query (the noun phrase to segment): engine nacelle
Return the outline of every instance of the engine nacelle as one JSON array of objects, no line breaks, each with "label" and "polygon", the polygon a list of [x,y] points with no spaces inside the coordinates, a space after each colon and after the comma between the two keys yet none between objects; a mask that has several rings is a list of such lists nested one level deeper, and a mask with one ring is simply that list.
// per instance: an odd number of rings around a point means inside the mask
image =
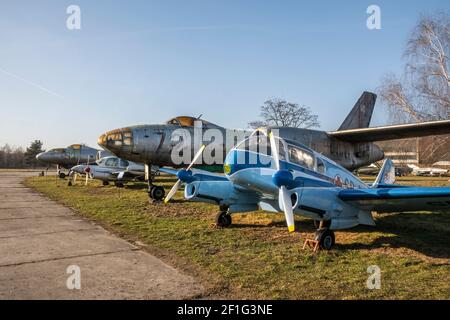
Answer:
[{"label": "engine nacelle", "polygon": [[239,189],[230,181],[219,180],[217,181],[196,181],[186,184],[185,191],[185,199],[192,200],[221,205],[225,205],[229,207],[229,212],[245,212],[258,210],[258,204],[259,198],[257,198],[255,193],[243,189]]}]

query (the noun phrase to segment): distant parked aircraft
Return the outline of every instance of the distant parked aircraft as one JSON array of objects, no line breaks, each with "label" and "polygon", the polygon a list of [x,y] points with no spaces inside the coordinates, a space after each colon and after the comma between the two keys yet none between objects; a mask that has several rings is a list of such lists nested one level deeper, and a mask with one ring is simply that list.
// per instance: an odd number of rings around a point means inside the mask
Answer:
[{"label": "distant parked aircraft", "polygon": [[126,182],[139,179],[143,180],[145,171],[144,164],[139,164],[132,162],[113,156],[109,156],[100,159],[93,163],[89,164],[83,164],[72,167],[70,172],[80,174],[89,174],[93,179],[97,179],[103,181],[103,185],[107,185],[111,182],[113,182],[119,187],[123,187],[123,183]]},{"label": "distant parked aircraft", "polygon": [[76,165],[90,162],[94,162],[95,160],[108,155],[111,155],[111,153],[107,151],[95,149],[82,144],[73,144],[68,147],[64,148],[56,148],[40,153],[36,156],[37,160],[47,164],[53,164],[57,166],[57,173],[60,178],[65,178],[66,174],[60,171],[62,167],[68,169]]},{"label": "distant parked aircraft", "polygon": [[412,169],[412,173],[413,175],[422,176],[441,176],[445,175],[449,173],[449,170],[445,169],[438,168],[432,167],[428,167],[422,168],[417,166],[413,164],[408,164],[408,167]]}]

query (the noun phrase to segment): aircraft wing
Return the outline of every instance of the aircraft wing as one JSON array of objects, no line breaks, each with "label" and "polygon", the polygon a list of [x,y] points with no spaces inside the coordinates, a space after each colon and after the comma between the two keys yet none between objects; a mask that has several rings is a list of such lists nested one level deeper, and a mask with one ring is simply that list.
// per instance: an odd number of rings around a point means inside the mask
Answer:
[{"label": "aircraft wing", "polygon": [[414,211],[427,210],[431,211],[442,210],[450,210],[450,187],[403,187],[399,186],[393,187],[386,186],[381,188],[371,189],[343,189],[338,194],[339,198],[352,206],[357,207],[363,210],[383,212],[391,212]]},{"label": "aircraft wing", "polygon": [[355,129],[334,131],[332,132],[328,132],[329,135],[338,139],[353,142],[368,142],[399,139],[419,137],[426,136],[435,135],[450,134],[450,120],[445,120],[441,121],[437,121],[418,123],[397,125]]},{"label": "aircraft wing", "polygon": [[[192,177],[197,181],[229,181],[223,174],[219,174],[210,172],[205,170],[197,169],[193,168],[194,169],[191,169],[192,173]],[[179,170],[172,169],[172,168],[161,167],[158,171],[173,175],[177,175],[177,174]]]}]

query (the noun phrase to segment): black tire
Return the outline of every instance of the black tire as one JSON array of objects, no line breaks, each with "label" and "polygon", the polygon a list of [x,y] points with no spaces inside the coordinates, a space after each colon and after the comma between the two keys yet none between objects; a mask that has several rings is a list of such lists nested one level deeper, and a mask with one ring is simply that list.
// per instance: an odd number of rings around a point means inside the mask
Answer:
[{"label": "black tire", "polygon": [[62,172],[60,173],[59,174],[59,178],[61,179],[65,179],[66,175],[66,174]]},{"label": "black tire", "polygon": [[109,182],[108,181],[104,181],[102,182],[103,186],[108,186],[109,184]]},{"label": "black tire", "polygon": [[331,250],[335,243],[335,236],[333,231],[329,229],[322,229],[318,231],[318,235],[317,235],[319,243],[320,248],[326,250]]},{"label": "black tire", "polygon": [[232,223],[232,218],[230,214],[226,212],[219,212],[216,216],[215,220],[216,222],[216,226],[221,228],[225,228],[230,226]]},{"label": "black tire", "polygon": [[165,191],[163,187],[159,186],[155,186],[151,189],[150,194],[151,198],[158,201],[163,200],[165,195]]}]

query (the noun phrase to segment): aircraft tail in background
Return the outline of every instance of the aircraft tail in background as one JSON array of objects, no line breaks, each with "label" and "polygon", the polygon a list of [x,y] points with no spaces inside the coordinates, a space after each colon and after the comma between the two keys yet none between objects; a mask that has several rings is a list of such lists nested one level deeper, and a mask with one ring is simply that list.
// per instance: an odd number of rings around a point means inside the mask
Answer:
[{"label": "aircraft tail in background", "polygon": [[369,127],[375,104],[377,98],[376,94],[370,92],[364,91],[356,103],[339,128],[338,131],[343,130],[348,130],[352,129],[365,128]]}]

